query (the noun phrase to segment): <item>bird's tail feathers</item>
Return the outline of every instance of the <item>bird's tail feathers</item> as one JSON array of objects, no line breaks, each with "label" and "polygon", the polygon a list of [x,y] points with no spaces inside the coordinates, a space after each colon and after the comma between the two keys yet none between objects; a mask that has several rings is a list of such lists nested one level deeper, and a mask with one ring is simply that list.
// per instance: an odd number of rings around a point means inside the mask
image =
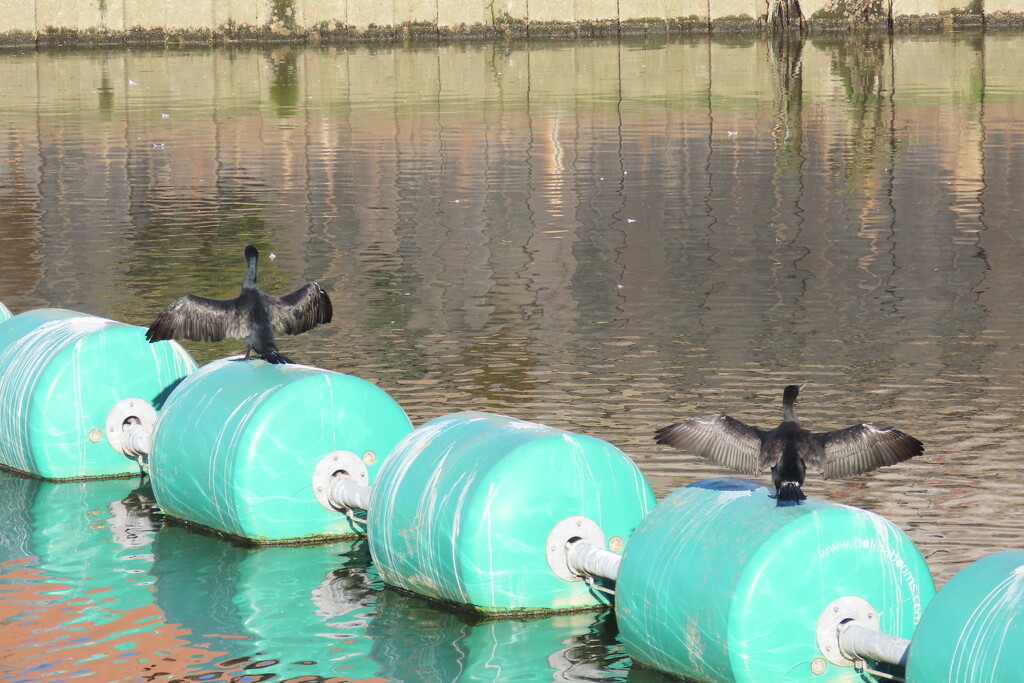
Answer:
[{"label": "bird's tail feathers", "polygon": [[262,354],[261,358],[267,362],[273,364],[294,364],[294,362],[276,350],[268,351]]},{"label": "bird's tail feathers", "polygon": [[782,502],[797,502],[806,500],[806,496],[803,492],[799,484],[795,482],[783,482],[779,488],[777,494],[777,501]]}]

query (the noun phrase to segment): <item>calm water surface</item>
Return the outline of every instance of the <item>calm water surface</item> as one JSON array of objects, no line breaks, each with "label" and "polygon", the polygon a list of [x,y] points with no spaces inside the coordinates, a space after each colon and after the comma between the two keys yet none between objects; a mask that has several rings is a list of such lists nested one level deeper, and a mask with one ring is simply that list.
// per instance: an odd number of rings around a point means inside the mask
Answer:
[{"label": "calm water surface", "polygon": [[[465,408],[498,412],[608,439],[635,459],[660,495],[723,471],[653,443],[652,430],[674,419],[721,410],[759,426],[775,425],[783,384],[806,381],[800,416],[818,431],[870,420],[895,425],[926,442],[923,458],[846,482],[808,480],[809,493],[873,510],[895,521],[920,546],[940,586],[966,563],[1023,544],[1024,390],[1024,36],[1008,35],[775,42],[752,40],[251,50],[4,53],[0,58],[0,298],[13,312],[57,306],[144,325],[184,292],[226,299],[238,292],[246,242],[278,255],[261,263],[263,289],[280,292],[316,278],[333,296],[335,322],[281,344],[294,359],[376,381],[404,407],[415,424]],[[363,544],[246,550],[163,523],[142,481],[43,484],[3,474],[0,483],[0,681],[316,680],[403,681],[660,681],[630,665],[607,613],[483,624],[383,588]],[[200,363],[241,349],[238,343],[186,344]]]}]

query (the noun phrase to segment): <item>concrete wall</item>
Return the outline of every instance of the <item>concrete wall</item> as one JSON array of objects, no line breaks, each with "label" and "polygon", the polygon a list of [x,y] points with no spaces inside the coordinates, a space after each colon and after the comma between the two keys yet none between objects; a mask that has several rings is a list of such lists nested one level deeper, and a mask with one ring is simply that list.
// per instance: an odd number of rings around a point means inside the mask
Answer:
[{"label": "concrete wall", "polygon": [[[209,38],[291,40],[393,39],[421,35],[521,35],[552,33],[575,35],[613,34],[620,31],[753,30],[767,13],[769,0],[0,0],[0,34],[9,44],[13,35],[28,43],[42,37],[47,42],[161,40],[171,37],[187,40],[201,40]],[[1001,16],[1003,21],[1023,26],[1024,0],[804,0],[801,4],[804,19],[818,18],[823,28],[847,21],[870,5],[876,9],[867,22],[886,26],[886,21],[906,17],[982,17],[977,11]]]}]

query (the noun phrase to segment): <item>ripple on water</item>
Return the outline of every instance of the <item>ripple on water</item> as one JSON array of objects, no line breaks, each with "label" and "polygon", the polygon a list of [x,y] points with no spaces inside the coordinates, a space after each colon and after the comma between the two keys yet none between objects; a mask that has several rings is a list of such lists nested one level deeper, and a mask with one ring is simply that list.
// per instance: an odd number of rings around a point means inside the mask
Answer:
[{"label": "ripple on water", "polygon": [[[335,322],[281,342],[283,352],[300,361],[366,378],[392,394],[416,424],[459,410],[488,410],[604,438],[634,458],[661,497],[692,481],[729,473],[652,441],[654,429],[677,419],[721,411],[763,428],[778,424],[782,386],[806,381],[798,410],[807,427],[821,431],[868,420],[898,427],[926,443],[923,457],[845,481],[808,480],[808,493],[873,510],[896,522],[922,550],[940,585],[971,560],[1020,545],[1024,338],[1020,187],[1024,186],[1021,37],[1005,35],[967,41],[953,35],[877,43],[857,37],[815,38],[789,56],[759,40],[393,47],[0,54],[5,111],[0,148],[0,300],[16,311],[55,305],[144,325],[182,293],[229,299],[239,291],[245,242],[279,255],[260,264],[261,287],[284,293],[312,278],[331,292]],[[61,507],[13,491],[0,505],[4,624],[13,644],[0,655],[17,672],[91,670],[96,680],[114,680],[102,666],[152,678],[340,674],[391,680],[472,680],[498,661],[473,655],[524,639],[543,646],[500,663],[507,677],[647,681],[648,672],[632,670],[608,622],[552,621],[485,627],[382,590],[367,565],[336,574],[344,558],[248,551],[165,528],[107,534],[67,553],[41,551],[68,527],[48,516]],[[200,363],[241,350],[240,342],[185,343]],[[266,607],[289,585],[289,609]],[[103,520],[114,495],[87,508]],[[253,591],[261,570],[276,581]],[[111,590],[110,575],[131,578]]]}]

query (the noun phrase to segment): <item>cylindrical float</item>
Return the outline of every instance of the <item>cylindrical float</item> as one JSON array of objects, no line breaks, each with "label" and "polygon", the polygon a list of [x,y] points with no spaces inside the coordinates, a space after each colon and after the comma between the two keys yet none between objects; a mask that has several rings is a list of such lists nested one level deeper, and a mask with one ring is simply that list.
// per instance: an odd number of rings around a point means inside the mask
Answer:
[{"label": "cylindrical float", "polygon": [[197,366],[187,352],[177,343],[149,344],[143,328],[62,309],[40,309],[21,313],[0,324],[0,464],[43,479],[67,479],[125,475],[139,472],[139,465],[112,448],[104,437],[106,419],[114,406],[125,399],[140,399],[159,411],[173,388]]},{"label": "cylindrical float", "polygon": [[810,498],[803,504],[779,507],[768,488],[745,479],[717,479],[694,483],[669,495],[646,517],[629,541],[620,566],[617,584],[616,613],[622,641],[634,661],[673,675],[704,681],[860,681],[853,668],[839,664],[844,658],[833,639],[838,625],[850,618],[885,633],[909,639],[934,591],[933,580],[922,556],[906,535],[888,520],[864,510]]},{"label": "cylindrical float", "polygon": [[635,464],[617,448],[599,439],[502,416],[478,412],[466,412],[440,417],[418,428],[397,445],[381,469],[372,493],[368,529],[371,552],[381,577],[393,586],[483,613],[512,613],[584,609],[609,603],[608,595],[566,571],[567,541],[582,537],[594,546],[620,552],[635,527],[654,504],[653,491]]},{"label": "cylindrical float", "polygon": [[309,366],[269,364],[261,360],[221,359],[201,368],[178,387],[165,406],[151,439],[150,470],[157,503],[168,516],[257,544],[308,542],[363,532],[363,527],[344,514],[320,505],[313,484],[314,471],[326,455],[336,454],[349,470],[363,468],[364,483],[372,484],[377,470],[394,445],[412,429],[403,409],[382,389],[359,378]]},{"label": "cylindrical float", "polygon": [[1024,681],[1024,551],[1016,550],[999,553],[974,562],[954,576],[939,592],[927,608],[911,642],[906,671],[906,682],[911,683],[929,683],[933,681]]}]

